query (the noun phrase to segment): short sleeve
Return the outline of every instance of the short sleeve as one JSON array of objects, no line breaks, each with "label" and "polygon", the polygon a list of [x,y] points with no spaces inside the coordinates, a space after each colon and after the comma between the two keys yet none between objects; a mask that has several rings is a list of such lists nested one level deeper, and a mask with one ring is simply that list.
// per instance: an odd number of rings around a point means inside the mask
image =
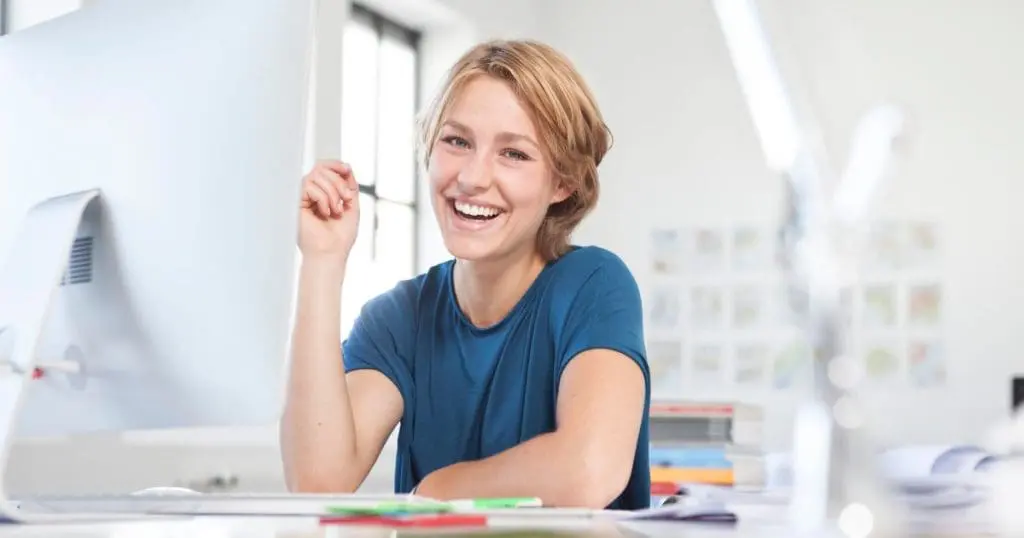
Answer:
[{"label": "short sleeve", "polygon": [[645,378],[650,378],[644,341],[642,300],[637,283],[626,265],[617,257],[609,255],[582,282],[565,315],[565,321],[558,340],[557,372],[559,376],[570,361],[584,351],[601,348],[617,351],[634,360],[644,373]]},{"label": "short sleeve", "polygon": [[367,302],[356,319],[348,336],[342,344],[342,355],[346,373],[367,368],[379,371],[397,387],[407,405],[413,400],[412,356],[415,344],[415,291],[410,281],[403,283]]}]

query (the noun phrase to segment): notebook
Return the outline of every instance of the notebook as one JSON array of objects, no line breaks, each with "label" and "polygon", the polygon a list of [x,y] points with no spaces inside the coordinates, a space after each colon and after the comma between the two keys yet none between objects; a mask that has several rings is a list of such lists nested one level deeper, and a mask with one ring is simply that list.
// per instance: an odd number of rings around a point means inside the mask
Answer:
[{"label": "notebook", "polygon": [[623,512],[617,515],[616,519],[624,521],[656,520],[661,521],[675,521],[717,523],[737,523],[737,514],[727,506],[725,502],[719,500],[707,498],[686,496],[671,497],[668,502],[658,507],[635,511]]},{"label": "notebook", "polygon": [[[998,461],[997,456],[986,451],[982,448],[970,445],[931,445],[923,444],[897,447],[881,450],[878,455],[879,468],[883,476],[896,487],[912,493],[937,487],[943,487],[956,483],[961,479],[972,476],[985,471]],[[793,466],[792,456],[786,452],[766,455],[766,489],[788,489],[792,486]]]}]

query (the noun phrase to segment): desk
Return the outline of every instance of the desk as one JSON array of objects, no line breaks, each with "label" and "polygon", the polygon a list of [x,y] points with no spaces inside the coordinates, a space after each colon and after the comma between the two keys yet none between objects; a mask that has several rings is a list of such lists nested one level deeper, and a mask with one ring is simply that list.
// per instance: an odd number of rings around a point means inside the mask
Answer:
[{"label": "desk", "polygon": [[[394,530],[379,527],[321,526],[316,518],[302,517],[271,518],[259,517],[218,517],[172,518],[136,522],[50,525],[0,526],[0,538],[24,537],[41,538],[325,538],[401,538],[405,537],[462,538],[494,536],[505,538],[792,538],[793,532],[781,525],[740,525],[732,527],[709,524],[692,524],[665,522],[619,522],[580,519],[546,520],[509,516],[494,519],[492,526],[486,529],[446,529]],[[966,535],[958,538],[982,538],[978,536]]]},{"label": "desk", "polygon": [[674,538],[763,537],[774,536],[789,538],[788,533],[752,534],[728,527],[715,527],[703,525],[684,525],[662,522],[634,522],[627,525],[595,520],[549,521],[543,522],[535,519],[517,520],[513,517],[496,518],[491,527],[484,529],[403,529],[397,531],[381,527],[363,527],[335,525],[321,526],[316,518],[300,517],[271,518],[255,517],[196,517],[133,522],[49,525],[28,525],[0,528],[0,538],[26,537],[41,538],[320,538],[337,538],[460,537],[500,536],[504,538],[569,538],[573,537],[614,538]]}]

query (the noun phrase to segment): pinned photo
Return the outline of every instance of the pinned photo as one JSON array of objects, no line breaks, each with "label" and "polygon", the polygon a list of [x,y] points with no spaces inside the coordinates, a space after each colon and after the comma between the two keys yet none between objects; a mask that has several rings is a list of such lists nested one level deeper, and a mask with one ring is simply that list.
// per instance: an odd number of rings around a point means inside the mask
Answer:
[{"label": "pinned photo", "polygon": [[689,316],[690,326],[702,329],[715,329],[724,327],[725,308],[723,292],[721,288],[710,286],[700,286],[690,289]]},{"label": "pinned photo", "polygon": [[772,315],[769,302],[771,298],[763,288],[756,286],[741,286],[734,289],[731,295],[732,299],[732,327],[739,329],[748,329],[767,325]]},{"label": "pinned photo", "polygon": [[678,275],[682,273],[685,248],[682,233],[674,229],[656,229],[651,232],[651,255],[652,271],[657,275]]},{"label": "pinned photo", "polygon": [[796,338],[785,343],[775,351],[772,366],[772,386],[777,389],[783,390],[805,385],[809,380],[811,362],[812,358],[810,346],[802,339]]},{"label": "pinned photo", "polygon": [[938,228],[934,223],[922,222],[909,223],[905,228],[904,243],[902,259],[904,268],[916,269],[934,267],[939,263],[940,249],[940,240]]},{"label": "pinned photo", "polygon": [[908,347],[908,374],[911,383],[917,387],[928,388],[943,385],[947,378],[947,372],[944,354],[940,342],[933,340],[911,341]]},{"label": "pinned photo", "polygon": [[647,343],[647,353],[650,372],[652,396],[669,399],[679,398],[683,391],[683,363],[682,342],[678,340],[655,340]]},{"label": "pinned photo", "polygon": [[723,231],[711,228],[698,228],[693,231],[690,240],[690,246],[686,254],[687,258],[683,265],[687,271],[695,273],[712,273],[721,271],[726,268],[726,246]]},{"label": "pinned photo", "polygon": [[703,343],[695,345],[691,352],[691,379],[695,385],[715,385],[722,384],[725,380],[725,361],[723,345]]},{"label": "pinned photo", "polygon": [[863,357],[865,374],[868,380],[873,383],[887,383],[897,380],[900,374],[901,358],[899,352],[899,346],[896,341],[872,341],[865,345]]},{"label": "pinned photo", "polygon": [[873,328],[895,328],[897,324],[897,297],[895,285],[885,284],[883,285],[870,285],[865,287],[863,291],[863,322],[866,327]]},{"label": "pinned photo", "polygon": [[772,235],[758,228],[749,226],[735,228],[732,232],[732,268],[738,272],[765,271],[773,269],[775,265],[775,243]]},{"label": "pinned photo", "polygon": [[942,295],[941,285],[935,284],[923,284],[921,285],[913,285],[908,288],[907,309],[907,316],[908,324],[915,327],[934,327],[940,324],[941,317]]},{"label": "pinned photo", "polygon": [[734,361],[735,369],[734,378],[735,384],[749,386],[760,386],[766,384],[769,358],[769,347],[765,344],[748,344],[738,345],[735,350]]},{"label": "pinned photo", "polygon": [[680,324],[682,311],[682,303],[679,289],[671,286],[660,286],[653,289],[648,301],[649,315],[648,319],[652,327],[661,328],[676,328]]},{"label": "pinned photo", "polygon": [[868,237],[869,243],[864,259],[865,268],[870,272],[892,272],[900,269],[902,262],[902,228],[899,224],[892,222],[880,222],[873,226]]}]

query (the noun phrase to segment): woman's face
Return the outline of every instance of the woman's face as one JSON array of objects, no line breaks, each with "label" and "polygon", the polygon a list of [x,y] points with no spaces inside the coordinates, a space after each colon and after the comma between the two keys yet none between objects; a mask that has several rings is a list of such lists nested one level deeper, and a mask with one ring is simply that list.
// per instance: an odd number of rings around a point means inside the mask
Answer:
[{"label": "woman's face", "polygon": [[486,76],[481,76],[469,82],[451,105],[434,143],[428,166],[434,211],[447,249],[456,258],[475,261],[500,258],[512,253],[535,250],[537,233],[550,204],[564,200],[569,194],[553,180],[550,166],[542,151],[538,134],[529,115],[505,82]]}]

